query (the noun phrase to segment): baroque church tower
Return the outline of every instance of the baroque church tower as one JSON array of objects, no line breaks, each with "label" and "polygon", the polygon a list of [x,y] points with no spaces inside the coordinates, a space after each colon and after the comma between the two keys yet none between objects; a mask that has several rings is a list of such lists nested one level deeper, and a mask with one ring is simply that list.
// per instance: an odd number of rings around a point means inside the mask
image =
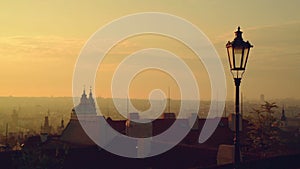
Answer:
[{"label": "baroque church tower", "polygon": [[81,125],[79,119],[81,117],[87,116],[91,116],[91,119],[94,120],[97,114],[96,112],[95,101],[93,97],[92,90],[90,89],[89,97],[87,97],[86,92],[84,89],[83,92],[81,96],[80,103],[72,109],[71,118],[65,129],[62,132],[60,139],[61,140],[65,142],[72,143],[78,145],[93,145],[95,144],[87,135]]}]

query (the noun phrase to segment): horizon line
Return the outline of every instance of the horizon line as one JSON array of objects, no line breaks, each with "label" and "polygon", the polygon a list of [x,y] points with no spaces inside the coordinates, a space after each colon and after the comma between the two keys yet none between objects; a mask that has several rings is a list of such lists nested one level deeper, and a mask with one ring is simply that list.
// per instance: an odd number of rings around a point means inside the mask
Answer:
[{"label": "horizon line", "polygon": [[[4,95],[0,95],[0,98],[80,98],[80,96],[76,97],[70,96],[16,96],[10,95],[6,96]],[[268,100],[284,100],[288,99],[295,100],[300,100],[300,98],[288,97],[276,97]],[[108,97],[98,96],[93,98],[100,99],[98,98],[107,99],[112,99],[112,97]],[[142,100],[150,100],[147,98],[131,98],[129,99]],[[258,98],[246,98],[246,100],[261,100]],[[212,101],[209,99],[199,99],[199,101]],[[225,101],[234,101],[234,98],[228,98],[230,99],[226,99]],[[173,100],[180,100],[182,99],[174,98],[170,98]],[[197,100],[190,99],[186,99],[184,100],[190,100],[195,101]],[[114,98],[117,99],[127,99],[125,98]],[[153,99],[156,100],[161,100],[159,99]],[[168,99],[167,97],[166,99]]]}]

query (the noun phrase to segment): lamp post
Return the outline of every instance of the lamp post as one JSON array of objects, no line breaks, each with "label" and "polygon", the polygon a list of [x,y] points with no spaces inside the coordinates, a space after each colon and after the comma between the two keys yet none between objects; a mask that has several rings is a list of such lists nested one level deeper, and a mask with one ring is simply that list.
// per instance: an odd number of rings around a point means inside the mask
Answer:
[{"label": "lamp post", "polygon": [[233,76],[236,89],[235,108],[236,115],[235,122],[235,135],[234,142],[235,152],[234,159],[235,169],[239,168],[240,164],[241,157],[240,156],[240,138],[239,127],[240,129],[239,123],[240,119],[239,98],[239,87],[241,82],[242,76],[245,71],[246,65],[247,63],[250,50],[253,46],[249,43],[249,41],[245,42],[242,37],[242,32],[240,31],[240,27],[238,27],[238,29],[235,33],[235,38],[232,42],[228,41],[226,45],[229,63],[230,65],[230,69]]}]

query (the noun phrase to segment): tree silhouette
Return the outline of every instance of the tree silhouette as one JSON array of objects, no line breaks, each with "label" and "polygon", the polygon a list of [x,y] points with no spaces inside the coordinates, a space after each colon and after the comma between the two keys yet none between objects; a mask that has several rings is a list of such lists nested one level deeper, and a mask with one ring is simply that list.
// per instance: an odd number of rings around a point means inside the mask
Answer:
[{"label": "tree silhouette", "polygon": [[249,123],[250,124],[248,127],[249,130],[247,134],[248,135],[247,140],[250,146],[250,150],[261,153],[259,154],[264,157],[268,152],[272,152],[277,151],[277,146],[280,144],[279,131],[280,120],[278,119],[274,116],[275,112],[274,108],[275,109],[279,107],[273,102],[274,103],[265,102],[265,103],[261,105],[259,109],[253,109],[250,116],[248,117]]}]

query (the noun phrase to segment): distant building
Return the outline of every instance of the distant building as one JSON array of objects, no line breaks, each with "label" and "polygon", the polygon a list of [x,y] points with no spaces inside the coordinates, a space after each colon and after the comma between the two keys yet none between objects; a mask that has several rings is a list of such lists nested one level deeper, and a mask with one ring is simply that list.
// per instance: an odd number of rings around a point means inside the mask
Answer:
[{"label": "distant building", "polygon": [[[73,113],[77,112],[75,113],[78,114],[86,114],[84,115],[91,114],[96,115],[95,101],[94,101],[91,89],[90,90],[89,96],[88,98],[85,92],[85,90],[83,90],[83,93],[81,97],[80,102],[77,106],[75,106],[73,110],[72,109]],[[72,114],[74,115],[76,114]]]},{"label": "distant building", "polygon": [[287,127],[287,118],[285,114],[285,110],[283,105],[282,110],[281,121],[285,127],[286,125]]},{"label": "distant building", "polygon": [[163,119],[176,119],[176,117],[175,113],[170,112],[166,112],[164,113],[163,114]]},{"label": "distant building", "polygon": [[261,94],[260,97],[260,102],[263,103],[265,102],[265,98],[264,94]]},{"label": "distant building", "polygon": [[[216,159],[217,150],[216,147],[221,144],[232,144],[233,137],[233,133],[229,128],[229,123],[227,118],[222,118],[220,123],[223,125],[218,125],[215,131],[206,143],[199,144],[198,141],[199,135],[206,121],[214,121],[217,119],[199,119],[197,113],[193,113],[187,118],[176,119],[175,113],[164,113],[164,119],[155,119],[154,121],[147,123],[140,123],[133,120],[140,120],[140,117],[138,113],[130,113],[127,120],[113,121],[110,117],[105,121],[108,123],[104,123],[100,120],[106,120],[101,116],[97,116],[94,99],[91,90],[89,96],[83,91],[79,104],[72,109],[71,118],[69,122],[58,139],[51,139],[43,145],[47,147],[67,144],[71,148],[92,147],[97,148],[96,144],[85,131],[85,125],[91,125],[93,127],[94,124],[107,124],[120,133],[129,137],[142,138],[146,138],[159,135],[170,128],[176,120],[177,125],[176,129],[179,133],[184,131],[189,127],[193,128],[174,149],[178,149],[185,148],[189,154],[199,150],[204,147],[206,151],[214,151],[214,155],[213,158]],[[146,141],[139,138],[135,145],[129,145],[135,147],[134,151],[130,152],[137,155],[137,157],[142,157],[147,154],[151,153],[151,148],[155,149],[174,141],[176,137],[170,136],[161,138],[153,137],[153,139]],[[118,140],[113,138],[102,138],[106,146],[110,146]],[[106,132],[106,126],[96,126],[102,128],[100,132]],[[182,152],[171,152],[172,155],[177,156]],[[98,146],[97,152],[100,153],[106,152],[100,150]],[[110,137],[108,134],[104,133],[102,136]],[[213,147],[208,150],[205,147]],[[81,121],[85,119],[89,121]],[[245,126],[247,123],[243,123]],[[61,126],[63,126],[62,122]]]},{"label": "distant building", "polygon": [[[49,123],[49,116],[47,115],[46,117],[45,115],[44,123],[45,124],[41,126],[41,134],[51,134],[52,132],[52,127]],[[49,114],[49,112],[47,113]]]},{"label": "distant building", "polygon": [[[96,114],[95,102],[93,98],[92,91],[90,90],[89,96],[88,98],[86,94],[84,89],[80,101],[80,103],[72,109],[71,117],[69,122],[65,128],[62,132],[60,138],[61,141],[77,145],[87,145],[85,146],[91,145],[95,145],[95,143],[91,140],[82,127],[79,121],[78,117],[81,116],[87,116],[91,115],[91,117],[96,117],[97,112]],[[90,118],[90,120],[95,120],[97,119]]]},{"label": "distant building", "polygon": [[64,122],[64,121],[62,118],[60,126],[57,127],[57,134],[60,135],[61,135],[65,127]]},{"label": "distant building", "polygon": [[[152,123],[141,123],[133,121],[135,120],[140,120],[139,114],[137,113],[131,113],[129,114],[129,118],[125,123],[126,129],[125,131],[127,136],[135,138],[147,138],[152,136],[152,132],[153,128],[152,127]],[[151,144],[149,141],[145,141],[140,139],[137,142],[136,149],[137,147],[137,156],[143,156],[150,153],[150,150]]]},{"label": "distant building", "polygon": [[125,126],[126,124],[126,135],[131,137],[140,138],[144,138],[151,137],[152,135],[152,123],[140,123],[133,121],[135,120],[139,120],[139,114],[137,113],[131,113],[129,114],[129,118],[130,119],[126,120]]},{"label": "distant building", "polygon": [[11,116],[12,119],[11,128],[10,130],[14,132],[16,132],[18,128],[19,124],[18,125],[19,121],[19,117],[18,113],[16,109],[13,109],[13,112]]}]

